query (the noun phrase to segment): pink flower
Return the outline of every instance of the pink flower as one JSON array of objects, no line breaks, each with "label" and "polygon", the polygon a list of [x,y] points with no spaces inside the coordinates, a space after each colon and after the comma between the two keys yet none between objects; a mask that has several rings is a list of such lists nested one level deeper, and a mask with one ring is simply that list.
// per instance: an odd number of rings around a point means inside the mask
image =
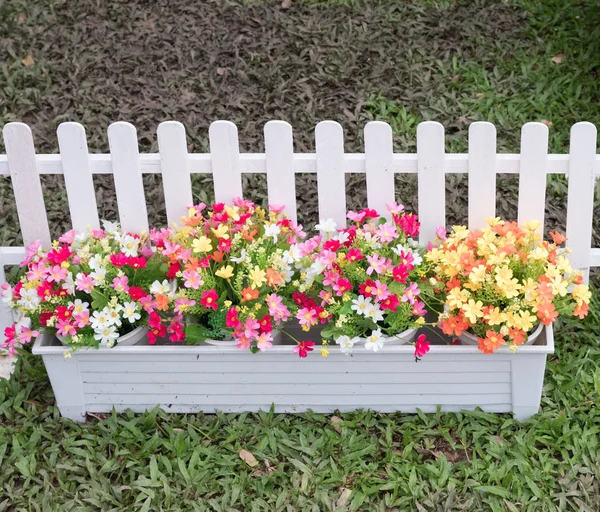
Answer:
[{"label": "pink flower", "polygon": [[401,298],[402,302],[407,302],[407,300],[410,304],[414,304],[416,296],[420,293],[420,291],[416,283],[413,282],[406,288],[404,293],[402,297]]},{"label": "pink flower", "polygon": [[285,208],[285,205],[271,204],[269,204],[268,207],[270,211],[278,214],[283,212]]},{"label": "pink flower", "polygon": [[400,250],[399,255],[400,264],[406,266],[408,271],[413,270],[414,268],[414,258],[412,254],[413,253],[401,251]]},{"label": "pink flower", "polygon": [[332,264],[336,262],[337,257],[336,253],[330,250],[324,250],[321,254],[319,258],[320,263],[327,268],[331,268]]},{"label": "pink flower", "polygon": [[236,345],[238,349],[246,350],[250,348],[251,344],[251,339],[246,337],[242,334],[236,334],[234,331],[234,337],[236,341]]},{"label": "pink flower", "polygon": [[37,330],[31,330],[29,327],[25,326],[21,326],[21,330],[18,336],[19,341],[24,344],[31,343],[32,339],[38,337],[41,333]]},{"label": "pink flower", "polygon": [[335,283],[334,283],[332,287],[334,291],[335,291],[337,296],[341,296],[345,293],[352,290],[352,285],[350,281],[346,278],[341,278]]},{"label": "pink flower", "polygon": [[313,350],[313,348],[315,344],[313,341],[302,341],[296,345],[293,349],[293,351],[299,355],[299,357],[303,358],[307,357],[308,352],[314,351]]},{"label": "pink flower", "polygon": [[389,297],[390,293],[385,283],[382,283],[378,280],[374,282],[373,288],[371,292],[377,302],[383,301]]},{"label": "pink flower", "polygon": [[73,315],[73,321],[75,326],[79,328],[82,328],[90,324],[89,317],[90,319],[90,314],[89,310],[84,310],[77,314]]},{"label": "pink flower", "polygon": [[182,313],[189,308],[194,306],[196,303],[196,301],[191,299],[185,298],[177,298],[175,301],[175,306],[174,311],[178,314]]},{"label": "pink flower", "polygon": [[447,240],[446,239],[446,228],[443,226],[438,226],[436,229],[436,235],[443,241]]},{"label": "pink flower", "polygon": [[381,242],[390,242],[399,237],[399,236],[396,230],[396,227],[392,224],[385,223],[385,224],[379,226],[376,232],[376,234]]},{"label": "pink flower", "polygon": [[57,282],[61,281],[65,279],[67,275],[67,269],[62,267],[58,265],[54,265],[48,272],[47,279],[50,282]]},{"label": "pink flower", "polygon": [[273,338],[271,333],[263,333],[258,336],[257,341],[257,348],[262,352],[272,347],[273,346],[272,342]]},{"label": "pink flower", "polygon": [[216,290],[212,289],[203,291],[202,296],[200,300],[200,304],[207,309],[212,309],[216,311],[218,308],[217,302],[219,297]]},{"label": "pink flower", "polygon": [[70,324],[68,320],[64,319],[58,319],[57,332],[60,336],[73,336],[77,332],[74,326]]},{"label": "pink flower", "polygon": [[322,300],[321,305],[324,306],[330,302],[333,297],[333,293],[325,290],[321,290],[319,293],[319,298],[323,299]]},{"label": "pink flower", "polygon": [[323,286],[331,286],[335,284],[339,278],[340,277],[338,273],[333,270],[328,270],[324,272]]},{"label": "pink flower", "polygon": [[29,281],[41,281],[45,279],[51,269],[47,268],[42,260],[37,263],[30,263],[29,270],[26,275]]},{"label": "pink flower", "polygon": [[111,287],[117,291],[121,291],[128,292],[129,290],[128,282],[128,278],[127,276],[123,276],[121,277],[115,277],[111,286]]},{"label": "pink flower", "polygon": [[309,328],[314,325],[318,324],[318,316],[316,310],[312,308],[308,308],[304,307],[299,310],[296,316],[301,326],[305,326]]},{"label": "pink flower", "polygon": [[290,312],[287,306],[282,303],[282,298],[274,294],[270,294],[266,300],[267,306],[269,310],[269,314],[273,317],[278,326],[282,321],[286,321],[290,316]]},{"label": "pink flower", "polygon": [[102,239],[106,237],[107,235],[103,230],[99,229],[92,229],[91,234],[94,239]]},{"label": "pink flower", "polygon": [[26,256],[24,260],[20,263],[20,267],[24,267],[28,265],[31,261],[33,257],[37,255],[38,251],[42,245],[41,241],[34,241],[27,247],[26,252]]},{"label": "pink flower", "polygon": [[347,214],[347,218],[353,221],[354,222],[360,223],[365,217],[367,212],[363,211],[359,212],[349,211]]},{"label": "pink flower", "polygon": [[142,307],[146,312],[151,313],[153,312],[155,305],[152,295],[147,295],[138,299],[138,301]]},{"label": "pink flower", "polygon": [[72,244],[77,234],[77,230],[70,230],[66,232],[66,233],[59,237],[59,241],[63,243]]},{"label": "pink flower", "polygon": [[178,321],[172,321],[169,326],[168,331],[170,335],[169,337],[172,342],[183,341],[185,338],[185,334],[183,331],[183,324]]},{"label": "pink flower", "polygon": [[416,359],[422,358],[425,354],[429,352],[430,348],[430,343],[426,341],[426,336],[422,333],[418,338],[415,344],[415,350],[414,354]]},{"label": "pink flower", "polygon": [[251,339],[255,338],[258,334],[258,331],[260,327],[260,323],[255,319],[250,317],[246,319],[243,328],[243,333],[244,337]]},{"label": "pink flower", "polygon": [[184,271],[182,274],[185,280],[184,285],[187,288],[192,288],[196,290],[204,283],[200,275],[194,269],[189,271]]},{"label": "pink flower", "polygon": [[394,201],[386,206],[387,210],[393,215],[398,215],[404,211],[404,206]]},{"label": "pink flower", "polygon": [[374,271],[379,274],[382,274],[386,272],[389,265],[391,265],[391,260],[386,261],[386,257],[381,257],[376,254],[372,256],[367,256],[367,260],[370,266],[366,271],[367,275],[371,275]]},{"label": "pink flower", "polygon": [[83,273],[79,273],[76,277],[75,286],[76,284],[76,289],[80,291],[84,291],[89,293],[93,289],[94,283],[93,279],[90,275]]},{"label": "pink flower", "polygon": [[417,300],[413,303],[413,307],[411,313],[414,315],[423,316],[426,314],[426,310],[424,308],[424,303]]},{"label": "pink flower", "polygon": [[346,260],[352,262],[360,261],[364,258],[360,249],[356,248],[352,248],[350,249],[349,249],[346,256]]}]

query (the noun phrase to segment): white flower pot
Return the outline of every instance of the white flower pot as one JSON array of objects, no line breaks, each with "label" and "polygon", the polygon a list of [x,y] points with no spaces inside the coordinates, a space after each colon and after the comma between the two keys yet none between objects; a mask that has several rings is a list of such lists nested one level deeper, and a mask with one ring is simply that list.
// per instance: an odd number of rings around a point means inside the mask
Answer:
[{"label": "white flower pot", "polygon": [[[133,346],[137,344],[145,338],[149,328],[145,326],[139,326],[132,331],[124,335],[119,337],[116,341],[116,345],[121,346]],[[60,335],[56,334],[56,338],[64,345],[73,346],[77,346],[71,344],[65,343],[65,337]]]},{"label": "white flower pot", "polygon": [[[470,332],[465,332],[459,336],[462,345],[478,345],[478,337]],[[529,335],[527,341],[522,345],[532,345],[542,332],[545,324],[540,323]]]},{"label": "white flower pot", "polygon": [[[208,339],[204,340],[204,344],[215,346],[230,347],[228,346],[237,347],[237,343],[232,336],[228,335],[226,339],[220,340]],[[272,343],[274,345],[280,345],[282,342],[282,336],[280,331],[274,330],[273,329],[272,334],[273,338]]]}]

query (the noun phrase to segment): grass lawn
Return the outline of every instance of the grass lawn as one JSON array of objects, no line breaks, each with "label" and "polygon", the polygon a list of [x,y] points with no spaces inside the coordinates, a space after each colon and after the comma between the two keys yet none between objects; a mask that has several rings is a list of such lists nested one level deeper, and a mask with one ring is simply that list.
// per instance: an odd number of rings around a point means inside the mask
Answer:
[{"label": "grass lawn", "polygon": [[[56,124],[73,120],[86,125],[91,151],[107,151],[105,128],[114,120],[131,120],[138,128],[141,151],[156,150],[155,124],[171,117],[183,121],[188,132],[190,151],[206,151],[208,123],[223,117],[238,123],[243,150],[260,150],[264,122],[277,117],[293,124],[298,150],[311,150],[313,124],[328,117],[344,124],[347,151],[361,151],[361,129],[367,120],[382,119],[394,126],[396,151],[414,151],[416,123],[430,118],[446,125],[448,151],[464,151],[468,122],[487,119],[497,125],[500,150],[518,151],[519,129],[525,121],[543,121],[550,125],[550,151],[568,151],[568,128],[576,121],[600,122],[600,7],[597,0],[434,1],[348,0],[293,0],[291,9],[282,9],[280,0],[173,2],[118,1],[10,0],[0,3],[0,124],[20,119],[32,125],[38,150],[56,151]],[[168,415],[158,410],[142,415],[113,415],[80,425],[60,418],[41,360],[25,353],[10,381],[0,381],[0,511],[193,511],[315,510],[417,511],[600,511],[600,307],[596,289],[589,319],[562,324],[556,332],[557,352],[549,358],[541,413],[522,426],[507,416],[479,412],[455,414],[381,415],[371,412],[331,415]],[[52,231],[55,235],[68,228],[66,196],[61,178],[43,177]],[[8,179],[0,178],[0,245],[20,244],[14,201]],[[565,179],[549,180],[547,227],[565,227]],[[448,178],[449,221],[465,219],[465,177]],[[315,180],[298,178],[299,207],[306,223],[316,220]],[[145,178],[151,224],[166,219],[157,175]],[[501,177],[498,201],[500,213],[515,217],[517,181]],[[102,218],[116,219],[117,211],[111,179],[96,180]],[[364,176],[349,178],[349,207],[365,206]],[[246,194],[258,202],[265,198],[265,179],[245,180]],[[198,176],[194,182],[195,199],[210,200],[210,178]],[[415,182],[398,180],[398,196],[414,206]],[[252,467],[238,455],[244,449],[258,461]],[[596,215],[596,241],[600,232],[600,215]]]}]

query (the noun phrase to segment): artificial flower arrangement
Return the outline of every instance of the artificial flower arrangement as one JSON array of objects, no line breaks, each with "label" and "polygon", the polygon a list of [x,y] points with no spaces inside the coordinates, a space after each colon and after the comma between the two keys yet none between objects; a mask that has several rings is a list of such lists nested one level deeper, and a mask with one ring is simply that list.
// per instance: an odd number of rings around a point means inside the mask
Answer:
[{"label": "artificial flower arrangement", "polygon": [[115,223],[105,222],[104,229],[90,229],[84,232],[69,231],[54,242],[51,250],[43,250],[39,241],[29,245],[25,259],[21,264],[23,274],[11,291],[12,299],[9,304],[14,310],[17,321],[6,329],[3,345],[13,354],[17,343],[28,344],[45,329],[55,333],[63,343],[75,349],[81,347],[114,346],[127,338],[144,336],[150,327],[147,336],[151,342],[157,335],[166,335],[167,327],[163,325],[158,311],[169,309],[175,291],[172,286],[163,286],[159,280],[162,276],[161,259],[156,256],[148,236],[123,232]]},{"label": "artificial flower arrangement", "polygon": [[465,337],[469,332],[481,351],[489,355],[505,344],[514,352],[518,346],[530,341],[543,325],[549,325],[560,315],[574,315],[582,318],[587,315],[591,293],[583,281],[581,273],[572,269],[566,256],[569,250],[560,246],[567,240],[561,233],[550,233],[553,242],[543,241],[537,230],[542,224],[534,221],[519,225],[496,218],[487,218],[488,227],[470,232],[465,226],[455,226],[446,238],[444,229],[439,230],[436,242],[430,246],[426,259],[431,265],[430,283],[435,297],[442,308],[439,317],[439,326],[446,335]]},{"label": "artificial flower arrangement", "polygon": [[266,210],[238,197],[231,207],[222,203],[215,204],[209,209],[203,204],[190,208],[187,217],[182,218],[182,226],[153,232],[151,236],[168,267],[167,278],[174,280],[179,291],[174,303],[177,312],[186,315],[185,341],[191,344],[233,338],[240,349],[249,349],[255,352],[269,350],[278,335],[277,331],[298,309],[291,298],[295,271],[290,251],[294,243],[306,236],[301,227],[283,214],[283,207],[271,206]]},{"label": "artificial flower arrangement", "polygon": [[[386,219],[374,210],[368,209],[348,213],[348,217],[353,223],[349,228],[339,229],[331,219],[317,225],[320,235],[297,246],[304,270],[295,299],[300,308],[296,316],[305,330],[324,320],[330,320],[329,324],[322,332],[325,345],[328,339],[333,339],[343,353],[350,354],[355,344],[361,342],[369,350],[378,351],[388,344],[412,343],[416,335],[416,328],[424,324],[425,307],[420,298],[419,284],[424,277],[422,252],[414,238],[419,234],[419,223],[416,215],[405,213],[403,206],[394,203],[387,206],[390,219]],[[430,348],[425,336],[421,334],[415,344],[415,357],[422,357]],[[321,352],[328,352],[325,346]]]}]

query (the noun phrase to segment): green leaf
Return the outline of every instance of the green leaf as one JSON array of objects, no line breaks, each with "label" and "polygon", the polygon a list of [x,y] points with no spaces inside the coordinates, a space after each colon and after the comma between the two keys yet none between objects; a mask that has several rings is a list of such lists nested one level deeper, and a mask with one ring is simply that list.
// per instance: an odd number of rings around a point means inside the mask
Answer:
[{"label": "green leaf", "polygon": [[479,492],[496,495],[502,497],[508,498],[511,496],[510,492],[506,489],[501,487],[491,486],[481,486],[474,488]]},{"label": "green leaf", "polygon": [[109,299],[104,295],[96,289],[92,289],[91,293],[92,299],[92,307],[96,310],[102,310],[108,305]]}]

